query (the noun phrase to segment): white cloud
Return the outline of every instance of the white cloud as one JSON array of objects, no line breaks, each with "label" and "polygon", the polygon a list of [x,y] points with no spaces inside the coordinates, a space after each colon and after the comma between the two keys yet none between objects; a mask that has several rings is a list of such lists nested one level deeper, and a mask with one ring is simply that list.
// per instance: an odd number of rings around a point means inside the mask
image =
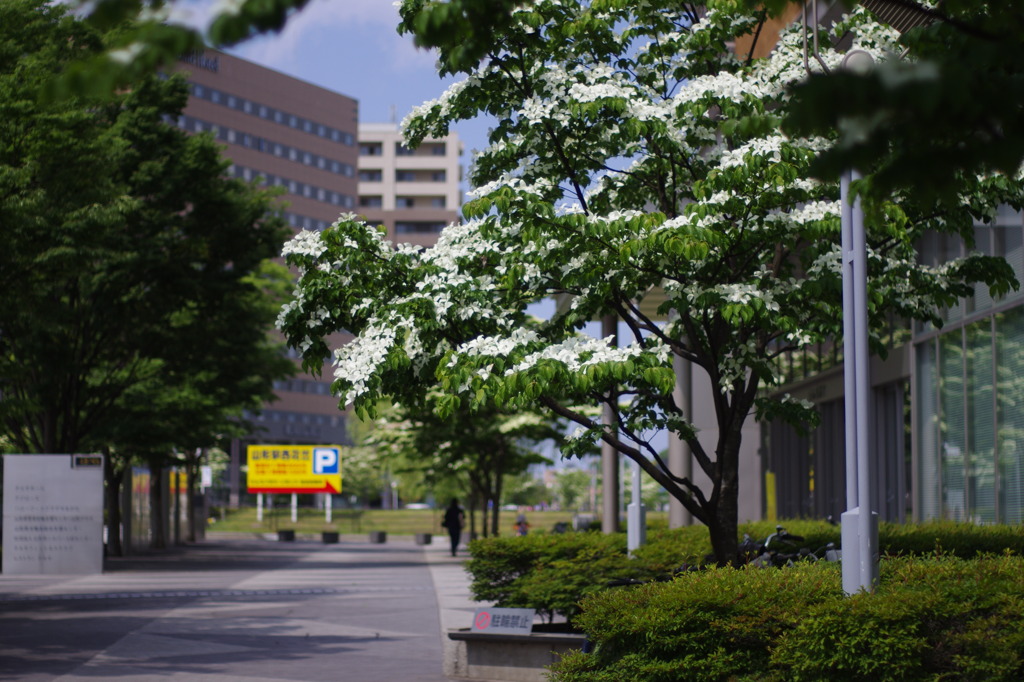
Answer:
[{"label": "white cloud", "polygon": [[339,43],[358,42],[366,52],[365,58],[384,64],[391,70],[432,67],[437,58],[432,53],[415,48],[411,37],[398,35],[396,28],[400,20],[398,11],[391,0],[313,0],[305,8],[291,16],[280,33],[255,39],[237,47],[237,51],[247,58],[270,67],[285,70],[301,62],[304,53],[310,44],[323,44],[324,36],[333,34],[333,39]]}]

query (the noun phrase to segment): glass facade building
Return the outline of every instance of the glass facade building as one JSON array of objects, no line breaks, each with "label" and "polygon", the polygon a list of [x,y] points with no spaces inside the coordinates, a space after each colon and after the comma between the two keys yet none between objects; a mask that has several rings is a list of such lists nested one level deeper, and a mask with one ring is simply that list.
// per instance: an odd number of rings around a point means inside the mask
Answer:
[{"label": "glass facade building", "polygon": [[[1024,512],[1024,288],[993,300],[986,285],[978,284],[971,295],[941,313],[942,327],[925,324],[906,325],[894,320],[888,336],[889,357],[871,359],[872,410],[870,459],[877,490],[873,508],[887,521],[943,519],[988,523],[1018,523]],[[788,379],[782,391],[815,404],[821,423],[808,434],[778,422],[764,425],[763,440],[766,499],[776,498],[775,510],[779,517],[837,518],[845,508],[845,424],[841,346],[826,346],[783,359],[779,369]],[[966,254],[968,249],[1005,258],[1024,286],[1024,224],[1021,214],[1005,207],[990,224],[976,225],[973,246],[954,236],[933,234],[922,240],[919,250],[922,266],[939,266]]]},{"label": "glass facade building", "polygon": [[[987,523],[1017,523],[1024,514],[1024,355],[1024,291],[1019,290],[1000,300],[992,300],[985,285],[978,285],[973,295],[943,313],[944,323],[941,330],[922,325],[915,330],[914,357],[915,510],[919,519],[940,518]],[[1021,215],[1006,209],[999,214],[994,225],[976,228],[976,250],[1006,258],[1020,282],[1024,282],[1024,238]],[[954,240],[934,238],[921,245],[922,261],[930,266],[963,254],[964,245]]]}]

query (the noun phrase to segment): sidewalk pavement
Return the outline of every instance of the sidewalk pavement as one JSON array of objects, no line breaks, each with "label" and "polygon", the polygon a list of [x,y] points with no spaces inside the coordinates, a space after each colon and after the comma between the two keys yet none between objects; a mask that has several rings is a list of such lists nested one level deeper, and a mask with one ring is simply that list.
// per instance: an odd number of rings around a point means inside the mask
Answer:
[{"label": "sidewalk pavement", "polygon": [[133,557],[108,559],[104,574],[85,576],[34,576],[0,575],[0,680],[77,682],[86,680],[239,681],[447,682],[442,669],[446,649],[455,645],[445,636],[449,628],[469,627],[476,604],[469,599],[468,577],[462,566],[466,550],[453,559],[445,537],[429,545],[415,545],[412,537],[390,536],[386,544],[370,544],[365,536],[342,536],[341,543],[328,545],[312,538],[283,543],[266,536],[213,534],[204,543]]}]

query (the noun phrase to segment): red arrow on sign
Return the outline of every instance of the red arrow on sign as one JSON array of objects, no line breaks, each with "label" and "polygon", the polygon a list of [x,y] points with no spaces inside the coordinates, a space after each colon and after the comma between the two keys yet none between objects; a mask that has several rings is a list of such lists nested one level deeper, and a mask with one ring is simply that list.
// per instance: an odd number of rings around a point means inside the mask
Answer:
[{"label": "red arrow on sign", "polygon": [[267,493],[278,494],[289,493],[306,494],[323,493],[338,494],[340,490],[331,485],[330,481],[325,481],[322,487],[318,488],[297,488],[293,487],[283,488],[256,488],[250,487],[247,489],[249,493]]}]

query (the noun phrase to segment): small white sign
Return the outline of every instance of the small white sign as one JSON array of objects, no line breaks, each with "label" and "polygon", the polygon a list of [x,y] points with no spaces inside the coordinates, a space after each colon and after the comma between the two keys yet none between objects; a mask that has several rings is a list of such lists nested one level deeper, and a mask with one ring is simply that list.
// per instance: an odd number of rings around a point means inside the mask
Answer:
[{"label": "small white sign", "polygon": [[103,458],[98,455],[9,455],[3,456],[3,544],[2,571],[6,574],[89,574],[102,572],[103,528]]},{"label": "small white sign", "polygon": [[213,478],[212,467],[207,465],[200,466],[200,475],[201,479],[200,483],[200,487],[204,489],[212,487],[213,483]]},{"label": "small white sign", "polygon": [[518,608],[500,608],[491,607],[476,609],[471,630],[475,632],[498,634],[531,634],[535,610]]}]

